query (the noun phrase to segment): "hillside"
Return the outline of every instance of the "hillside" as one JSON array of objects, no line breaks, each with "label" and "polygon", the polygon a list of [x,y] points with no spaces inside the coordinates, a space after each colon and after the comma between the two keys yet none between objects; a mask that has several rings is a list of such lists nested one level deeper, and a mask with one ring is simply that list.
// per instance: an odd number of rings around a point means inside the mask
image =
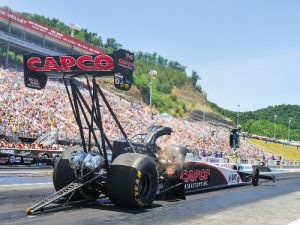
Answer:
[{"label": "hillside", "polygon": [[[284,105],[272,106],[254,111],[244,112],[239,112],[239,124],[244,131],[246,131],[263,136],[274,137],[275,125],[275,117],[276,119],[276,139],[288,139],[289,127],[290,124],[290,139],[300,141],[300,105]],[[235,121],[236,121],[237,113],[233,111],[223,109],[212,103],[209,104],[217,111],[223,115]]]}]

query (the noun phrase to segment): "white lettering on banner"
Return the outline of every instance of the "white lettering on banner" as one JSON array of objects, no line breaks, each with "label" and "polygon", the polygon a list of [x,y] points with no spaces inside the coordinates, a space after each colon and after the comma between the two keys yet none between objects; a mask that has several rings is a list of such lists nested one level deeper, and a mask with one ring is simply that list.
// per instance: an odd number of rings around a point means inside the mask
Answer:
[{"label": "white lettering on banner", "polygon": [[31,155],[31,152],[29,151],[21,151],[19,154],[23,156],[26,156]]},{"label": "white lettering on banner", "polygon": [[16,163],[20,163],[21,161],[21,157],[15,157],[15,161]]},{"label": "white lettering on banner", "polygon": [[6,154],[14,154],[14,150],[5,149],[1,149],[0,152]]},{"label": "white lettering on banner", "polygon": [[105,54],[105,51],[102,49],[88,43],[77,39],[65,34],[59,32],[46,26],[44,26],[27,18],[17,14],[8,11],[4,9],[0,9],[0,17],[1,17],[8,20],[13,22],[14,23],[18,24],[30,29],[45,34],[43,35],[48,35],[62,41],[66,43],[71,44],[82,49],[87,50],[93,53],[100,54]]}]

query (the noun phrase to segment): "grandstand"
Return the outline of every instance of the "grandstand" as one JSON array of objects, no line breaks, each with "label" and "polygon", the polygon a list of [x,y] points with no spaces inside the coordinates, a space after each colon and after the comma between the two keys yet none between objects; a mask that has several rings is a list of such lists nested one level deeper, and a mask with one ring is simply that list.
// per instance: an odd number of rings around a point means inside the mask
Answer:
[{"label": "grandstand", "polygon": [[51,55],[74,54],[104,54],[105,50],[57,31],[54,29],[38,23],[32,20],[26,18],[16,13],[11,12],[0,7],[0,54],[5,56],[2,63],[7,68],[10,64],[8,55],[9,51],[16,53],[15,56],[31,53],[35,53],[43,55]]},{"label": "grandstand", "polygon": [[203,119],[207,122],[217,126],[221,126],[230,128],[234,126],[233,122],[231,121],[230,121],[224,117],[215,113],[208,112],[204,112],[200,110],[192,110],[189,115],[188,118],[188,120],[195,121],[202,121]]}]

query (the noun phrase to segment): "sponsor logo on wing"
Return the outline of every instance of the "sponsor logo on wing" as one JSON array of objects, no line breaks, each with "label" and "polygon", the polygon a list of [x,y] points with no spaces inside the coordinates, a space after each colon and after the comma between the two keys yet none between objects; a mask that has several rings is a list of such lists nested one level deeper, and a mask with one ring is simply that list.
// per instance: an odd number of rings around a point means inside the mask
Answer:
[{"label": "sponsor logo on wing", "polygon": [[67,56],[60,56],[56,58],[50,56],[43,59],[39,57],[32,57],[27,60],[27,68],[33,71],[54,71],[58,72],[71,71],[75,68],[75,70],[78,69],[86,71],[98,71],[96,70],[111,71],[114,67],[113,60],[110,56],[106,55],[99,55],[95,56],[87,55],[83,55],[79,57]]}]

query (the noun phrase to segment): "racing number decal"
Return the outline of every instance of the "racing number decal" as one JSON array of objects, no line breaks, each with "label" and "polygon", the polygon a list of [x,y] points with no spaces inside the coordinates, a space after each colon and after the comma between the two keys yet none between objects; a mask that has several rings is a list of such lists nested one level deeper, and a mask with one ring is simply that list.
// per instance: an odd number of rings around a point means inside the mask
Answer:
[{"label": "racing number decal", "polygon": [[137,178],[135,179],[134,192],[134,197],[136,202],[137,202],[140,207],[143,207],[144,205],[142,201],[140,200],[139,189],[140,179],[142,174],[141,171],[138,171],[137,174]]}]

